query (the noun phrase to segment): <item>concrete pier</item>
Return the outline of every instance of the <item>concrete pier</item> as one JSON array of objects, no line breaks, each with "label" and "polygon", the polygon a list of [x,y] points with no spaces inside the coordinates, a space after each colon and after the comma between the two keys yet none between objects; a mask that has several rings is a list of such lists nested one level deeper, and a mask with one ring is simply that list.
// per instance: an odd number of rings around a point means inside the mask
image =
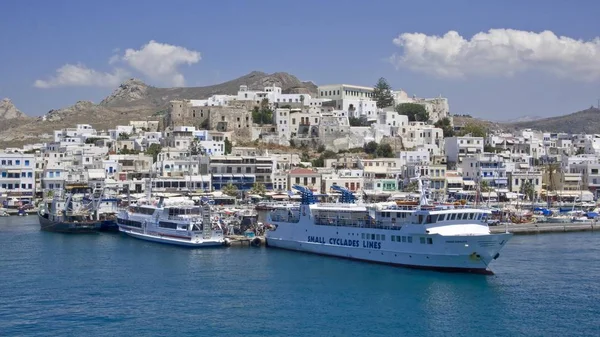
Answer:
[{"label": "concrete pier", "polygon": [[266,242],[264,237],[260,236],[257,236],[250,238],[240,235],[228,235],[227,237],[230,241],[230,246],[257,247],[263,246]]},{"label": "concrete pier", "polygon": [[505,227],[504,225],[494,226],[490,226],[491,233],[504,233],[508,227],[508,231],[516,235],[528,235],[533,234],[554,233],[571,232],[594,231],[599,231],[600,229],[597,222],[585,222],[581,223],[543,223],[521,224],[511,224]]}]

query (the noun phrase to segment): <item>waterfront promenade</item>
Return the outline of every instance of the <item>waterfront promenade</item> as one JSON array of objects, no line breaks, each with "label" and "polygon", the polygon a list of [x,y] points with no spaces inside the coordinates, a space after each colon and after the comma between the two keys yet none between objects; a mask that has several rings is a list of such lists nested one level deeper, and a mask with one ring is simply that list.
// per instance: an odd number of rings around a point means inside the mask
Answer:
[{"label": "waterfront promenade", "polygon": [[598,222],[583,222],[577,223],[541,223],[519,224],[510,224],[505,227],[504,225],[494,226],[490,226],[491,233],[504,233],[508,227],[508,231],[517,235],[537,234],[550,233],[572,232],[591,231],[599,231],[600,229]]}]

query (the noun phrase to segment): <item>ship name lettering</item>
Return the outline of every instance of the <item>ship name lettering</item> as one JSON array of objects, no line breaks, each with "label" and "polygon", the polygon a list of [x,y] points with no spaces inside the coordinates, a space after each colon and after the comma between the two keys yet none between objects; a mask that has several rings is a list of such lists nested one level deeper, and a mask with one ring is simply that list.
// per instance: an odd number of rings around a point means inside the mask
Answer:
[{"label": "ship name lettering", "polygon": [[381,249],[381,242],[373,241],[363,241],[363,248],[377,249]]},{"label": "ship name lettering", "polygon": [[359,240],[342,239],[338,238],[330,238],[329,240],[329,244],[334,245],[344,246],[353,247],[360,247],[360,244]]},{"label": "ship name lettering", "polygon": [[324,244],[325,242],[325,238],[323,237],[312,236],[308,236],[308,240],[306,241],[313,243],[319,243]]}]

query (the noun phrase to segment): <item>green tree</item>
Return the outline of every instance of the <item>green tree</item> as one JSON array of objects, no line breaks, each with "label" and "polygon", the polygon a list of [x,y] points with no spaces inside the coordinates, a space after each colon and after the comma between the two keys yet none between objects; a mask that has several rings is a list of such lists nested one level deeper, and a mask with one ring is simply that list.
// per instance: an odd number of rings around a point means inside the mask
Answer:
[{"label": "green tree", "polygon": [[259,183],[255,183],[250,191],[251,194],[254,194],[262,196],[266,193],[266,188],[264,184]]},{"label": "green tree", "polygon": [[129,139],[130,135],[128,133],[124,132],[122,132],[121,134],[120,132],[118,139],[121,140],[125,140]]},{"label": "green tree", "polygon": [[223,187],[222,187],[221,191],[225,194],[229,196],[237,196],[238,194],[238,188],[232,184],[230,182],[229,184]]},{"label": "green tree", "polygon": [[151,155],[153,158],[153,162],[156,162],[158,154],[161,152],[162,148],[160,144],[152,144],[146,149],[145,153],[148,155]]},{"label": "green tree", "polygon": [[483,126],[479,124],[471,123],[469,123],[464,126],[458,134],[458,136],[465,136],[470,134],[473,137],[486,137],[487,135],[487,129]]},{"label": "green tree", "polygon": [[576,152],[575,155],[580,155],[585,153],[585,149],[582,147],[578,147]]},{"label": "green tree", "polygon": [[490,186],[488,181],[484,180],[483,180],[479,182],[479,188],[481,192],[491,192],[492,190],[492,188]]},{"label": "green tree", "polygon": [[326,147],[322,144],[317,147],[317,152],[320,153],[324,152],[326,149]]},{"label": "green tree", "polygon": [[364,152],[368,154],[375,154],[378,148],[378,146],[377,142],[373,141],[370,141],[364,145]]},{"label": "green tree", "polygon": [[404,187],[404,192],[406,192],[413,193],[418,192],[418,183],[416,180],[412,180],[405,186]]},{"label": "green tree", "polygon": [[373,98],[376,102],[376,106],[379,108],[384,108],[393,105],[394,99],[392,93],[392,89],[391,87],[385,78],[381,77],[376,84],[373,91]]},{"label": "green tree", "polygon": [[535,189],[533,185],[530,181],[526,181],[521,185],[520,192],[520,193],[524,194],[526,198],[532,201],[535,199]]},{"label": "green tree", "polygon": [[554,191],[555,189],[554,182],[555,178],[555,174],[560,171],[560,164],[556,163],[548,163],[544,168],[548,176],[548,188],[547,186],[548,191]]},{"label": "green tree", "polygon": [[389,158],[393,158],[395,155],[393,150],[390,144],[380,144],[377,148],[376,153],[378,157]]},{"label": "green tree", "polygon": [[429,114],[423,105],[415,103],[403,103],[396,106],[395,111],[402,115],[406,115],[409,121],[418,121],[425,122],[429,120]]},{"label": "green tree", "polygon": [[190,144],[189,149],[190,155],[194,156],[200,154],[204,152],[202,146],[201,148],[200,142],[198,138],[194,138]]},{"label": "green tree", "polygon": [[224,143],[224,154],[226,155],[231,153],[232,151],[232,145],[231,141],[227,138],[225,138]]},{"label": "green tree", "polygon": [[454,134],[454,129],[450,119],[448,117],[444,117],[436,122],[434,125],[435,127],[440,128],[443,130],[443,135],[445,138],[448,137],[453,137],[455,133]]},{"label": "green tree", "polygon": [[310,162],[310,157],[309,153],[305,151],[306,152],[302,152],[301,157],[301,162]]}]

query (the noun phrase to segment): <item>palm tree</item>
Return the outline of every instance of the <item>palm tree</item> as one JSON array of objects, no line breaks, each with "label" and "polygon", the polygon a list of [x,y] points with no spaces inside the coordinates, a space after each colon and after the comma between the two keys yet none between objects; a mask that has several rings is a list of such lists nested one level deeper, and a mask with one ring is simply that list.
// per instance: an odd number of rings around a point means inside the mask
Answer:
[{"label": "palm tree", "polygon": [[554,174],[558,172],[560,169],[560,165],[557,163],[550,163],[545,166],[545,171],[547,172],[549,181],[548,184],[548,191],[554,191],[556,186],[554,186]]},{"label": "palm tree", "polygon": [[521,186],[521,193],[525,195],[529,200],[534,201],[535,193],[535,189],[533,185],[530,181],[525,181]]},{"label": "palm tree", "polygon": [[492,190],[493,189],[489,186],[489,182],[485,180],[481,180],[483,181],[480,181],[479,186],[481,192],[491,192]]},{"label": "palm tree", "polygon": [[259,183],[255,183],[250,191],[251,194],[254,194],[262,196],[263,195],[266,193],[266,188],[264,184]]},{"label": "palm tree", "polygon": [[224,186],[221,190],[223,193],[229,196],[237,196],[238,192],[238,188],[232,184],[230,182],[228,185]]}]

